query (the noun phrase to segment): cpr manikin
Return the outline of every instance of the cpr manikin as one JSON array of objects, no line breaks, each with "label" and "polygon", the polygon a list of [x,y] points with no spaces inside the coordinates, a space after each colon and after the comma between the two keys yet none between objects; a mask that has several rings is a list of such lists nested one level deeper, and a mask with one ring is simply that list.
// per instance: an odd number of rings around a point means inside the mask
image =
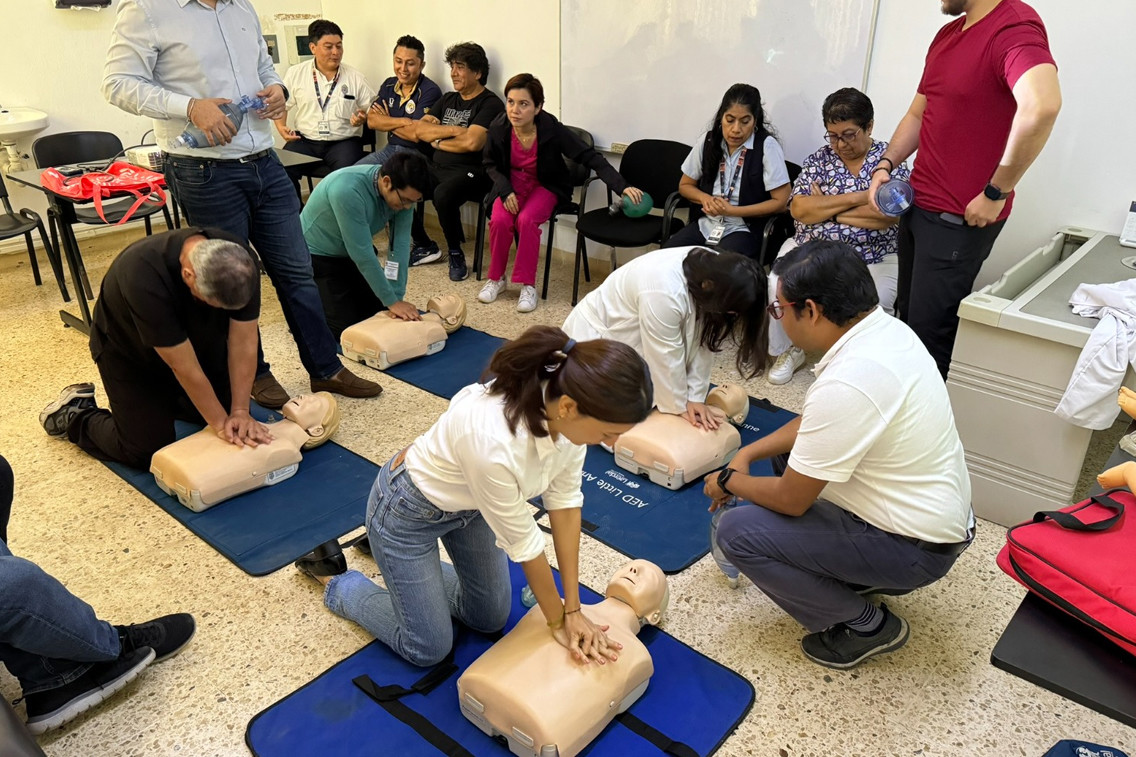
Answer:
[{"label": "cpr manikin", "polygon": [[726,465],[740,447],[741,440],[738,430],[724,421],[743,422],[748,412],[748,397],[743,389],[736,385],[721,385],[708,394],[706,402],[720,426],[712,431],[693,426],[682,416],[653,411],[647,419],[619,437],[613,449],[617,465],[636,474],[647,475],[652,482],[673,489],[678,489],[711,471]]},{"label": "cpr manikin", "polygon": [[327,391],[293,397],[280,410],[286,419],[266,424],[274,439],[268,444],[238,447],[224,440],[211,428],[204,429],[158,450],[152,458],[150,470],[160,488],[177,498],[186,507],[199,512],[245,492],[282,481],[295,474],[302,458],[301,451],[311,449],[327,441],[338,428],[340,415],[336,400]]},{"label": "cpr manikin", "polygon": [[654,669],[650,654],[636,636],[643,625],[659,623],[669,598],[665,576],[655,564],[637,558],[616,571],[608,585],[605,599],[597,604],[583,606],[582,610],[593,623],[609,626],[607,636],[623,645],[617,662],[580,664],[554,638],[538,605],[532,608],[508,634],[470,665],[457,682],[461,708],[464,716],[490,736],[504,736],[513,754],[537,757],[573,757],[586,747],[616,715],[630,707],[645,691]]},{"label": "cpr manikin", "polygon": [[344,356],[373,368],[380,370],[416,357],[435,354],[444,348],[448,334],[453,333],[464,323],[466,312],[464,300],[457,294],[448,294],[430,299],[421,321],[407,321],[398,319],[383,311],[344,330],[340,339]]}]

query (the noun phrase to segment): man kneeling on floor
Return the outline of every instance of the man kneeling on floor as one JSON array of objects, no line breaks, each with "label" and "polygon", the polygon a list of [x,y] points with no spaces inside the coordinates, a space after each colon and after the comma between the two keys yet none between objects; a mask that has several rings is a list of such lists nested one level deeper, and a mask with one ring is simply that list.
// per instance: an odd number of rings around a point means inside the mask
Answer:
[{"label": "man kneeling on floor", "polygon": [[[715,540],[726,556],[769,597],[811,632],[801,642],[805,655],[816,663],[838,669],[850,668],[875,655],[896,650],[908,640],[908,624],[882,604],[877,606],[864,597],[870,594],[903,594],[944,577],[975,534],[970,482],[946,390],[934,361],[910,327],[881,310],[871,274],[852,248],[839,242],[817,241],[802,245],[778,261],[775,269],[780,278],[776,300],[768,307],[772,317],[781,321],[792,343],[808,352],[823,352],[799,418],[738,452],[728,468],[707,475],[705,489],[715,511],[732,496],[757,506],[739,506],[721,516]],[[779,476],[748,476],[750,463],[772,457]]]},{"label": "man kneeling on floor", "polygon": [[151,236],[129,245],[114,261],[105,273],[91,323],[90,348],[108,396],[110,411],[96,407],[93,383],[71,384],[39,416],[48,435],[67,437],[97,459],[122,463],[148,470],[153,453],[175,440],[175,418],[209,424],[221,437],[239,446],[270,442],[272,438],[266,427],[249,416],[250,396],[256,366],[258,317],[260,305],[259,273],[251,254],[240,239],[220,230],[191,228]]}]

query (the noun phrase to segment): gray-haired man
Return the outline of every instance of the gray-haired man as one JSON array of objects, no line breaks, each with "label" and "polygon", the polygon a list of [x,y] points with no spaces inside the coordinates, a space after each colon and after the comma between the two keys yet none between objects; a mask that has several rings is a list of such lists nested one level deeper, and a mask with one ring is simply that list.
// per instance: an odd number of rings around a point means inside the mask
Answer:
[{"label": "gray-haired man", "polygon": [[175,440],[174,420],[204,421],[225,439],[240,447],[272,440],[267,428],[249,416],[249,399],[256,366],[260,288],[257,265],[243,241],[217,228],[190,228],[147,237],[129,246],[114,260],[103,279],[92,322],[90,348],[109,399],[110,411],[96,407],[93,383],[72,384],[39,415],[47,434],[67,437],[94,457],[146,469],[154,452]]}]

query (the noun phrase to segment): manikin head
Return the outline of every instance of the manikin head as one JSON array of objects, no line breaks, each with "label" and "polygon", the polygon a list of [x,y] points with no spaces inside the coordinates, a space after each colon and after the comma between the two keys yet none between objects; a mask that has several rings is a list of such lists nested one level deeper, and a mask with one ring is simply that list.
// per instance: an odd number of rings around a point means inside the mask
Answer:
[{"label": "manikin head", "polygon": [[286,418],[294,422],[308,433],[310,439],[301,447],[305,450],[319,446],[331,438],[337,429],[340,421],[340,412],[335,398],[329,392],[320,392],[308,395],[300,395],[293,397],[282,407],[281,412]]},{"label": "manikin head", "polygon": [[429,299],[427,305],[427,311],[438,314],[441,318],[443,327],[448,334],[453,333],[463,325],[466,317],[466,305],[464,299],[458,294],[450,293]]},{"label": "manikin head", "polygon": [[748,414],[749,404],[748,396],[743,388],[739,385],[723,384],[714,388],[707,396],[706,404],[719,408],[725,412],[730,421],[737,425],[743,423]]},{"label": "manikin head", "polygon": [[606,591],[606,597],[624,602],[633,609],[640,621],[641,626],[646,624],[657,625],[665,612],[669,601],[669,591],[665,575],[659,567],[653,563],[642,559],[635,559],[625,564],[613,574]]}]

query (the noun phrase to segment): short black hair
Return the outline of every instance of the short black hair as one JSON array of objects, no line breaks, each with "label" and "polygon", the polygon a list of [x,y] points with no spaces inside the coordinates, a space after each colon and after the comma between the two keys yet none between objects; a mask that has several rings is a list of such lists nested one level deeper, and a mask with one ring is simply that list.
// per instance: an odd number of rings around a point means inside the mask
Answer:
[{"label": "short black hair", "polygon": [[873,105],[869,97],[858,89],[847,87],[838,90],[827,96],[822,105],[822,119],[825,125],[849,121],[855,122],[861,129],[866,129],[874,118],[874,110]]},{"label": "short black hair", "polygon": [[417,38],[411,35],[402,35],[397,41],[392,53],[400,47],[414,50],[418,53],[418,57],[423,61],[425,57],[424,50],[424,44]]},{"label": "short black hair", "polygon": [[508,80],[503,91],[507,98],[509,92],[515,89],[523,89],[527,91],[532,98],[536,107],[543,107],[545,100],[543,85],[537,78],[530,73],[522,73],[514,76]]},{"label": "short black hair", "polygon": [[331,35],[343,37],[343,33],[340,27],[333,22],[323,19],[318,19],[309,23],[308,30],[308,39],[310,44],[317,44],[322,37]]},{"label": "short black hair", "polygon": [[464,64],[469,70],[479,73],[479,80],[482,86],[486,85],[490,71],[490,65],[484,49],[481,45],[473,42],[462,42],[450,46],[445,53],[445,64],[450,65],[457,63]]},{"label": "short black hair", "polygon": [[876,287],[866,264],[855,250],[848,244],[829,240],[814,240],[801,245],[776,261],[773,271],[780,279],[781,295],[799,314],[810,299],[823,309],[823,316],[841,328],[854,318],[868,311],[880,303]]},{"label": "short black hair", "polygon": [[416,150],[400,150],[390,157],[380,168],[380,175],[391,178],[392,189],[401,190],[408,187],[417,190],[425,196],[430,194],[431,184],[431,178],[428,163],[423,154]]}]

